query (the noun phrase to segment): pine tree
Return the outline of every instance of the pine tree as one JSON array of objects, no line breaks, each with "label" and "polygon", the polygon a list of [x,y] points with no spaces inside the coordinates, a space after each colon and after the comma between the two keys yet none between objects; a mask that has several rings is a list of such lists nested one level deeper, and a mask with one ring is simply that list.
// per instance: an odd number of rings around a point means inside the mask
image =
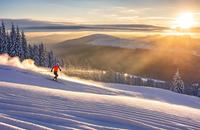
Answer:
[{"label": "pine tree", "polygon": [[65,64],[63,59],[61,59],[61,67],[64,67]]},{"label": "pine tree", "polygon": [[173,87],[173,91],[177,92],[178,93],[184,93],[184,83],[182,79],[181,78],[179,71],[179,69],[177,69],[177,70],[173,77],[173,82],[172,83]]},{"label": "pine tree", "polygon": [[30,50],[29,52],[28,46],[24,32],[22,30],[21,35],[21,41],[22,45],[23,57],[24,59],[28,59],[30,57],[29,54]]},{"label": "pine tree", "polygon": [[9,55],[12,56],[17,56],[17,52],[16,47],[17,46],[16,43],[17,45],[16,40],[16,30],[14,24],[12,24],[12,26],[10,34],[10,42],[8,47],[9,49]]},{"label": "pine tree", "polygon": [[2,21],[2,38],[3,42],[2,49],[2,53],[7,53],[8,52],[7,49],[8,43],[7,39],[8,35],[6,33],[6,29],[4,24]]},{"label": "pine tree", "polygon": [[20,32],[18,27],[17,25],[16,39],[15,50],[16,48],[16,57],[17,55],[20,59],[21,60],[25,59],[24,58],[24,53],[22,47],[22,40]]},{"label": "pine tree", "polygon": [[48,51],[48,67],[51,68],[54,64],[54,59],[53,61],[54,58],[52,49],[49,53]]},{"label": "pine tree", "polygon": [[42,42],[39,46],[39,65],[41,66],[45,66],[46,62],[45,51],[43,43]]},{"label": "pine tree", "polygon": [[48,52],[45,46],[44,50],[45,56],[45,67],[48,67],[49,65],[49,64],[48,61],[49,63],[48,58]]},{"label": "pine tree", "polygon": [[37,45],[34,45],[33,48],[33,60],[35,61],[35,65],[38,65],[39,67],[39,49]]},{"label": "pine tree", "polygon": [[2,31],[2,27],[0,25],[0,54],[3,53],[3,38]]},{"label": "pine tree", "polygon": [[29,43],[28,48],[29,56],[28,57],[29,59],[33,59],[34,57],[34,49],[33,48]]},{"label": "pine tree", "polygon": [[57,59],[54,55],[53,57],[53,65],[57,65],[55,64],[59,63],[58,57]]},{"label": "pine tree", "polygon": [[[25,35],[23,31],[21,33],[18,27],[18,25],[16,29],[13,23],[12,26],[10,33],[6,32],[5,26],[3,22],[2,21],[2,25],[0,27],[0,53],[7,53],[11,56],[19,56],[20,60],[28,59],[29,58],[34,60],[36,65],[47,67],[51,67],[55,64],[59,62],[59,60],[53,56],[53,51],[47,52],[46,49],[43,44],[31,46],[31,45],[27,43]],[[62,64],[64,64],[63,62],[62,60]]]},{"label": "pine tree", "polygon": [[11,52],[10,54],[12,45],[11,41],[11,37],[7,31],[7,36],[6,34],[7,38],[6,36],[7,42],[7,52],[10,56]]}]

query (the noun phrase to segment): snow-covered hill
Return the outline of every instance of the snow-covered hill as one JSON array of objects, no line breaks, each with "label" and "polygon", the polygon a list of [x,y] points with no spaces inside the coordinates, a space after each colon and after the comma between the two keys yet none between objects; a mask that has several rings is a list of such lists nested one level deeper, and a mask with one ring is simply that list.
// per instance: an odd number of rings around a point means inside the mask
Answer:
[{"label": "snow-covered hill", "polygon": [[75,39],[65,41],[60,43],[55,46],[60,47],[64,47],[69,44],[73,45],[73,44],[77,45],[76,44],[84,45],[85,44],[99,46],[105,46],[116,47],[132,49],[140,48],[141,49],[149,49],[153,48],[153,45],[141,39],[137,38],[133,39],[129,39],[119,38],[114,36],[103,34],[94,34],[92,35],[91,35]]},{"label": "snow-covered hill", "polygon": [[116,84],[98,83],[91,81],[86,81],[65,76],[61,74],[61,79],[57,82],[51,80],[52,76],[48,69],[35,67],[30,60],[20,63],[17,58],[10,58],[5,55],[0,57],[1,61],[0,64],[0,129],[31,129],[36,130],[59,129],[84,129],[88,130],[99,129],[106,129],[111,130],[115,129],[146,130],[162,129],[177,130],[177,129],[184,130],[188,129],[195,130],[200,130],[200,98],[178,94],[165,90],[153,88],[134,86]]}]

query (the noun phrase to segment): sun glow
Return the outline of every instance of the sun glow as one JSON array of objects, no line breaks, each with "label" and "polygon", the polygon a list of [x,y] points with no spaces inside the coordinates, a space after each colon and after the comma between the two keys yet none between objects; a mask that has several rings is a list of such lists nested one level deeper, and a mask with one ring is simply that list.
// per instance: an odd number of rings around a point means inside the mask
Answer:
[{"label": "sun glow", "polygon": [[193,17],[192,13],[188,12],[184,13],[181,13],[177,18],[175,22],[175,24],[176,28],[187,29],[188,29],[194,26],[195,22],[195,21]]}]

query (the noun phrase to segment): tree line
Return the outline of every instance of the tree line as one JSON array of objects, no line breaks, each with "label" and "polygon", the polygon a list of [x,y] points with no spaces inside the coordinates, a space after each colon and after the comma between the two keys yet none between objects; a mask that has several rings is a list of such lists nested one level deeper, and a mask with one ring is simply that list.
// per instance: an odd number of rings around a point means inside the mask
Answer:
[{"label": "tree line", "polygon": [[10,55],[12,57],[18,56],[22,62],[25,59],[30,59],[34,60],[35,64],[35,65],[45,67],[52,67],[54,64],[59,63],[64,63],[59,61],[59,59],[54,56],[52,49],[51,51],[47,51],[43,43],[42,43],[38,45],[34,44],[35,45],[28,44],[24,31],[20,31],[18,26],[14,26],[14,24],[13,23],[10,31],[8,31],[5,27],[5,25],[3,21],[0,26],[0,54],[6,53]]}]

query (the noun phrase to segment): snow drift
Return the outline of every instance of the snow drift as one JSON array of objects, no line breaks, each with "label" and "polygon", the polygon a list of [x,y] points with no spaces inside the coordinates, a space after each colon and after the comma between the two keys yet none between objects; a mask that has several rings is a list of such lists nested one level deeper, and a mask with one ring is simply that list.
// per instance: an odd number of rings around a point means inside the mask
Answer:
[{"label": "snow drift", "polygon": [[25,59],[24,61],[20,62],[19,57],[11,57],[7,54],[1,54],[0,57],[1,61],[0,64],[2,65],[6,65],[15,67],[19,68],[24,69],[35,71],[42,71],[46,70],[46,69],[38,67],[35,65],[33,60],[31,59]]},{"label": "snow drift", "polygon": [[169,130],[185,129],[200,130],[200,98],[175,93],[165,90],[135,86],[115,84],[98,83],[94,82],[75,79],[62,75],[60,80],[57,82],[52,81],[50,73],[48,69],[35,66],[31,60],[26,60],[21,63],[17,58],[11,58],[7,55],[1,55],[0,70],[0,130],[9,129],[35,129],[39,130],[56,129],[81,129],[91,130],[98,129],[115,130],[117,129],[144,130],[170,129]]}]

